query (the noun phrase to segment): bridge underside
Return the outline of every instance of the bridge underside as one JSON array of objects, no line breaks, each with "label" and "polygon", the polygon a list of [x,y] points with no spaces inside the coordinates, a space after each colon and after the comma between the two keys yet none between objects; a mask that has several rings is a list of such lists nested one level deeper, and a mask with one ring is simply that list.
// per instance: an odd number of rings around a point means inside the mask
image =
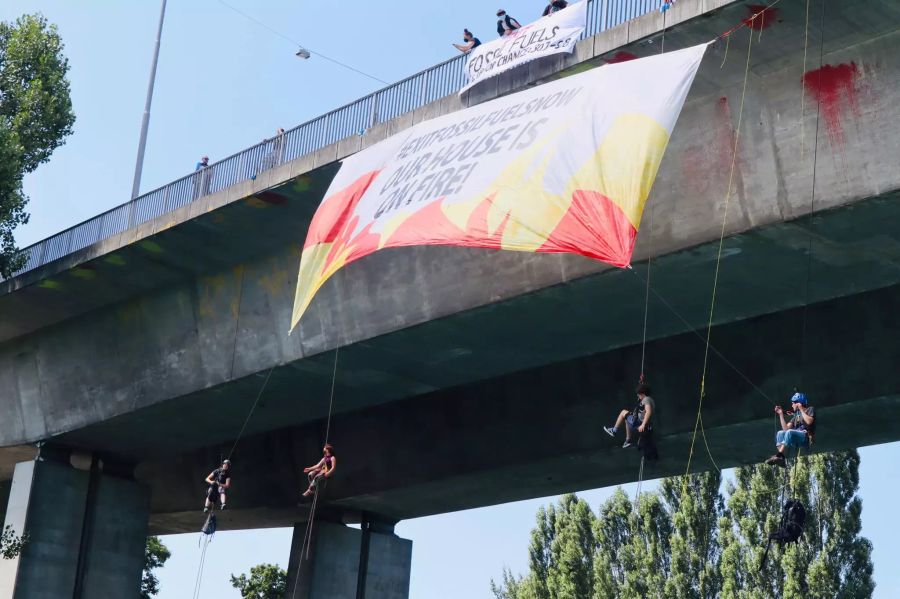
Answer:
[{"label": "bridge underside", "polygon": [[[334,408],[336,414],[350,413],[399,399],[419,396],[635,344],[641,341],[647,263],[635,265],[633,270],[614,269],[343,347],[338,358]],[[726,323],[803,306],[807,298],[807,272],[811,303],[900,284],[900,232],[894,224],[900,217],[900,201],[893,195],[873,199],[789,223],[750,231],[726,240],[720,269],[716,310],[717,322]],[[57,442],[134,459],[149,455],[170,455],[219,442],[226,448],[239,430],[268,373],[262,372],[233,383],[157,404],[56,438]],[[706,325],[718,245],[713,243],[652,260],[648,339],[663,339]],[[321,420],[327,413],[334,362],[333,351],[274,368],[247,429],[248,434]],[[435,269],[447,260],[504,258],[501,253],[451,248],[421,248],[412,250],[385,251],[367,259],[391,264],[393,273],[423,262],[419,254],[428,254]],[[364,270],[353,264],[342,274],[347,282],[374,270],[371,264]],[[627,364],[629,380],[637,376],[638,362]],[[371,282],[357,281],[361,290]]]},{"label": "bridge underside", "polygon": [[[636,480],[639,454],[619,447],[623,438],[611,439],[600,430],[623,407],[631,407],[641,354],[640,344],[527,370],[336,417],[331,424],[331,441],[338,448],[339,474],[327,485],[325,510],[351,520],[363,511],[403,519]],[[900,285],[773,314],[714,328],[703,412],[706,439],[715,463],[722,468],[758,461],[773,452],[775,425],[772,402],[784,403],[795,386],[804,389],[817,409],[820,426],[814,451],[838,450],[900,439],[900,377],[893,348],[900,330]],[[224,529],[286,526],[305,518],[305,509],[295,507],[303,484],[301,468],[317,458],[324,425],[320,422],[244,438],[234,454],[235,487],[230,511],[219,523]],[[702,337],[692,331],[646,344],[647,373],[659,406],[660,461],[647,467],[645,478],[684,473],[699,400],[699,382],[705,345]],[[151,528],[158,532],[192,531],[197,527],[197,509],[203,493],[202,477],[218,457],[218,446],[183,454],[176,459],[142,463],[137,477],[153,487]],[[692,465],[694,471],[712,468],[702,437],[698,437]]]}]

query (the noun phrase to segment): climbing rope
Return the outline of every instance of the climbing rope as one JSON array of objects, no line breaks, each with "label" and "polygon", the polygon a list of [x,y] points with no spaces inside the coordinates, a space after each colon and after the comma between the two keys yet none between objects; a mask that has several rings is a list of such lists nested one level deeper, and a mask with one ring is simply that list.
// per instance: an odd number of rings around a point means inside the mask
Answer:
[{"label": "climbing rope", "polygon": [[[327,479],[323,478],[316,483],[311,504],[303,541],[299,555],[298,565],[301,560],[308,560],[310,555],[315,517],[320,490],[322,486],[327,484]],[[333,403],[335,391],[339,352],[340,347],[335,347],[334,360],[328,410],[326,422],[325,443],[327,446],[330,436],[330,429],[333,411]],[[294,587],[290,597],[294,599],[299,582],[299,564],[298,567],[298,573],[294,581]]]},{"label": "climbing rope", "polygon": [[192,597],[195,599],[199,599],[200,595],[201,585],[205,562],[206,555],[208,546],[211,540],[208,535],[204,535],[204,537],[201,541],[202,545],[200,561],[197,574],[195,581],[195,585]]},{"label": "climbing rope", "polygon": [[[749,69],[752,52],[753,37],[751,28],[750,32],[738,119],[734,137],[733,152],[729,177],[725,196],[723,216],[719,240],[707,328],[702,372],[700,382],[700,395],[694,429],[691,442],[685,475],[689,475],[698,430],[702,428],[702,407],[706,392],[706,378],[711,340],[711,334],[714,318],[718,283],[730,202],[734,179],[747,86],[749,75]],[[715,468],[719,470],[710,450],[704,429],[702,435],[710,460]],[[751,17],[751,21],[757,17],[758,13]]]},{"label": "climbing rope", "polygon": [[[806,277],[805,286],[805,295],[802,318],[800,360],[800,377],[801,387],[804,383],[807,357],[808,310],[810,301],[811,285],[811,272],[813,256],[813,246],[815,202],[817,179],[817,163],[821,108],[821,102],[817,102],[814,141],[813,165],[809,210],[808,215]],[[818,79],[821,85],[822,69],[824,62],[825,20],[827,0],[822,0],[822,5],[820,29],[820,39]],[[806,67],[806,50],[804,50],[804,75]],[[807,29],[808,31],[809,6],[807,1]],[[804,119],[801,112],[801,124]]]},{"label": "climbing rope", "polygon": [[[764,390],[757,385],[743,372],[729,360],[722,352],[718,350],[714,344],[710,343],[709,349],[714,354],[727,366],[731,369],[756,391],[760,396],[766,400],[767,404],[774,404],[775,402],[766,394]],[[664,296],[651,286],[650,291],[667,309],[687,327],[687,331],[692,333],[705,343],[706,339],[701,333],[697,331],[693,324],[676,309]],[[642,281],[646,281],[635,271],[631,271]]]},{"label": "climbing rope", "polygon": [[641,493],[642,487],[645,458],[646,457],[642,456],[640,461],[638,478],[637,483],[634,504],[636,510],[637,508],[638,501]]},{"label": "climbing rope", "polygon": [[272,366],[269,370],[244,421],[240,430],[226,458],[230,460],[245,430],[247,425],[255,410],[260,400],[274,370],[277,366]]}]

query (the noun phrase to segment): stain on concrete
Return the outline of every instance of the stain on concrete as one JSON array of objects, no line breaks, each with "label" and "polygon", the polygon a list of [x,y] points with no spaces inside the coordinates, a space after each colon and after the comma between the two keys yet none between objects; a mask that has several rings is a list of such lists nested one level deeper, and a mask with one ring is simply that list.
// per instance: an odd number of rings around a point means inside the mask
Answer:
[{"label": "stain on concrete", "polygon": [[265,203],[275,205],[282,205],[288,203],[288,198],[282,195],[269,191],[264,191],[256,195],[257,198]]},{"label": "stain on concrete", "polygon": [[634,54],[630,52],[624,51],[620,51],[616,53],[616,54],[609,58],[605,59],[608,64],[612,64],[625,62],[637,59],[638,57]]},{"label": "stain on concrete", "polygon": [[97,274],[93,267],[85,264],[74,268],[70,272],[70,274],[75,277],[84,280],[92,280],[96,278]]},{"label": "stain on concrete", "polygon": [[158,243],[148,240],[144,240],[139,242],[138,243],[139,247],[153,253],[159,254],[164,252],[164,249]]},{"label": "stain on concrete", "polygon": [[231,298],[230,305],[233,318],[237,321],[239,314],[241,297],[243,282],[243,276],[245,268],[244,265],[238,265],[233,269],[233,273],[238,282],[237,293]]},{"label": "stain on concrete", "polygon": [[37,286],[44,289],[48,289],[57,290],[63,287],[62,283],[53,279],[45,279],[40,281]]},{"label": "stain on concrete", "polygon": [[[280,295],[287,285],[289,280],[289,274],[284,268],[280,268],[274,259],[269,273],[261,276],[258,281],[259,285],[271,296],[276,296]],[[294,276],[297,276],[295,271]]]},{"label": "stain on concrete", "polygon": [[301,175],[295,179],[291,186],[292,191],[301,193],[305,192],[309,190],[311,186],[311,178],[307,175]]},{"label": "stain on concrete", "polygon": [[259,197],[255,196],[251,196],[245,199],[245,203],[249,206],[255,208],[261,209],[268,208],[269,204],[266,202],[262,201]]},{"label": "stain on concrete", "polygon": [[806,72],[803,77],[803,87],[818,103],[825,121],[826,130],[833,147],[844,148],[844,125],[843,120],[845,108],[849,108],[852,115],[859,116],[860,69],[854,62],[833,65],[827,64],[818,69]]},{"label": "stain on concrete", "polygon": [[212,318],[215,314],[215,298],[221,292],[225,285],[225,277],[221,275],[214,276],[202,277],[200,280],[201,291],[198,304],[198,311],[201,318]]},{"label": "stain on concrete", "polygon": [[747,15],[743,22],[751,29],[759,31],[767,29],[776,23],[780,21],[778,8],[760,4],[748,4],[746,7],[747,11]]},{"label": "stain on concrete", "polygon": [[116,266],[123,266],[126,264],[126,260],[121,256],[117,254],[111,254],[104,258],[104,262]]}]

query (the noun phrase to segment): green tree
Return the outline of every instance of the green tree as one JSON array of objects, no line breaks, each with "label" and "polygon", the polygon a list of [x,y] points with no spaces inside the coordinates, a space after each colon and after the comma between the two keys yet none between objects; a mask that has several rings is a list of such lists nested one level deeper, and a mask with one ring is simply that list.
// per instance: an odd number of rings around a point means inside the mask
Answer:
[{"label": "green tree", "polygon": [[550,544],[550,566],[547,573],[547,587],[550,597],[557,599],[583,599],[591,596],[593,589],[593,560],[595,540],[593,532],[595,517],[587,503],[572,493],[561,497],[555,511],[553,539]]},{"label": "green tree", "polygon": [[63,53],[63,44],[55,26],[49,24],[42,15],[23,15],[14,22],[0,22],[0,275],[6,278],[22,265],[23,259],[15,247],[13,232],[16,226],[27,222],[28,216],[25,210],[27,199],[22,190],[22,178],[48,159],[52,153],[72,131],[75,118],[72,111],[69,83],[67,79],[68,62]]},{"label": "green tree", "polygon": [[[560,599],[572,597],[599,599],[710,599],[717,596],[726,599],[852,599],[871,597],[874,589],[870,542],[860,536],[862,504],[859,494],[859,455],[854,451],[795,458],[789,471],[762,465],[738,468],[725,485],[727,501],[721,496],[721,475],[716,472],[662,480],[658,493],[644,493],[634,503],[620,488],[600,506],[596,518],[575,495],[566,495],[555,505],[540,509],[529,543],[529,573],[518,577],[505,568],[501,585],[490,583],[496,599]],[[808,510],[803,534],[796,544],[773,545],[764,569],[759,569],[769,534],[779,528],[782,504],[786,498],[798,498]]]},{"label": "green tree", "polygon": [[808,569],[808,596],[812,598],[826,598],[847,599],[861,597],[869,597],[874,593],[873,566],[871,559],[872,546],[870,541],[860,536],[861,529],[862,501],[858,495],[860,458],[856,449],[847,452],[817,455],[810,458],[815,493],[815,500],[812,506],[818,515],[816,520],[817,528],[812,531],[817,552]]},{"label": "green tree", "polygon": [[18,556],[21,552],[28,539],[23,536],[16,536],[11,526],[6,526],[0,533],[0,558],[5,559],[12,559]]},{"label": "green tree", "polygon": [[239,590],[243,599],[282,599],[287,591],[287,571],[273,564],[261,564],[251,568],[249,577],[242,573],[239,577],[231,576],[231,585]]},{"label": "green tree", "polygon": [[147,538],[145,549],[144,567],[141,586],[141,599],[149,599],[158,594],[159,590],[159,582],[153,571],[162,567],[171,556],[171,552],[161,541],[157,536],[151,536]]},{"label": "green tree", "polygon": [[719,571],[720,549],[718,537],[719,518],[724,508],[724,502],[720,492],[721,476],[718,471],[685,477],[670,477],[661,482],[660,491],[671,515],[673,532],[670,541],[671,570],[665,582],[665,595],[674,599],[711,599],[719,596],[721,585]]},{"label": "green tree", "polygon": [[626,566],[622,561],[623,548],[631,542],[631,520],[633,505],[623,490],[619,487],[609,499],[600,506],[594,532],[597,545],[594,557],[594,598],[598,599],[605,598],[616,599],[620,597],[619,591],[626,578]]},{"label": "green tree", "polygon": [[620,549],[619,558],[625,576],[616,596],[623,599],[663,598],[663,589],[670,570],[670,551],[669,540],[672,533],[671,520],[664,504],[657,493],[643,493],[638,498],[633,512],[629,517],[628,541]]}]

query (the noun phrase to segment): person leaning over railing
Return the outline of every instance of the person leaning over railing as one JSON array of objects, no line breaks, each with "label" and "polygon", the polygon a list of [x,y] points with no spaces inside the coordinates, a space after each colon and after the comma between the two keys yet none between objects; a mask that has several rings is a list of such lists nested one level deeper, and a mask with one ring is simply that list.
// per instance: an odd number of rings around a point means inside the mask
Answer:
[{"label": "person leaning over railing", "polygon": [[463,40],[464,44],[459,44],[453,43],[452,45],[457,49],[464,54],[481,45],[480,40],[473,35],[468,29],[464,29],[464,35]]},{"label": "person leaning over railing", "polygon": [[209,167],[209,157],[204,155],[196,165],[195,170],[195,174],[193,180],[193,200],[206,195],[209,193],[211,175],[211,171]]},{"label": "person leaning over railing", "polygon": [[497,11],[496,16],[498,17],[497,26],[497,31],[499,36],[502,37],[506,35],[511,35],[513,32],[521,27],[520,23],[515,19],[506,14],[505,10],[501,8]]},{"label": "person leaning over railing", "polygon": [[545,7],[541,16],[545,17],[567,7],[569,3],[565,0],[549,0],[548,5]]}]

